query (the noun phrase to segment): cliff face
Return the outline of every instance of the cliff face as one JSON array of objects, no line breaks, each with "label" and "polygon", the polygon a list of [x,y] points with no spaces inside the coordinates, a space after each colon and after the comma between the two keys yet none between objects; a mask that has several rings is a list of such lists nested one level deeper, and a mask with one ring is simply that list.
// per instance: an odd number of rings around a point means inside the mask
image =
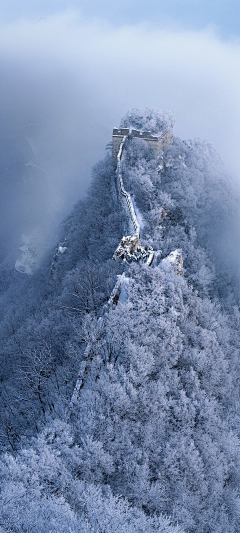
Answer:
[{"label": "cliff face", "polygon": [[[200,142],[184,142],[178,139],[158,153],[146,143],[134,137],[128,139],[116,175],[116,163],[109,155],[94,168],[92,184],[86,199],[78,203],[64,224],[61,242],[30,278],[19,275],[7,293],[0,295],[2,373],[1,416],[1,445],[9,453],[0,460],[3,511],[0,515],[0,526],[4,532],[30,530],[42,533],[50,531],[47,517],[52,516],[51,531],[81,531],[133,532],[137,531],[167,533],[237,533],[239,528],[238,491],[240,474],[239,455],[239,303],[234,269],[230,270],[219,254],[220,245],[236,208],[236,196],[218,158],[210,146]],[[133,112],[123,119],[121,127],[151,130],[155,134],[170,117],[148,112],[144,114]],[[138,225],[135,229],[130,210],[133,210]],[[150,249],[154,252],[151,263],[147,262]],[[129,203],[121,193],[121,188],[126,192]],[[113,254],[121,259],[112,261]],[[119,187],[119,170],[122,183]]]}]

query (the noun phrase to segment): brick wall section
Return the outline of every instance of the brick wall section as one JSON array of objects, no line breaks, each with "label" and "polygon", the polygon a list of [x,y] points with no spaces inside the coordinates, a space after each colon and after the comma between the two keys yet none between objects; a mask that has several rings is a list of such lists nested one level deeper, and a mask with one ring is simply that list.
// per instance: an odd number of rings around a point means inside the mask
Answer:
[{"label": "brick wall section", "polygon": [[117,158],[118,154],[121,143],[124,137],[123,135],[117,135],[113,133],[112,142],[112,157],[115,161]]},{"label": "brick wall section", "polygon": [[131,134],[128,128],[123,128],[119,129],[114,127],[113,131],[112,142],[112,158],[116,160],[119,150],[122,141],[124,137],[129,135],[133,138],[138,138],[144,140],[151,147],[155,150],[157,154],[161,152],[165,145],[173,144],[173,135],[172,131],[163,132],[161,135],[156,136],[152,135],[150,131],[145,131],[141,132],[138,130],[132,129]]}]

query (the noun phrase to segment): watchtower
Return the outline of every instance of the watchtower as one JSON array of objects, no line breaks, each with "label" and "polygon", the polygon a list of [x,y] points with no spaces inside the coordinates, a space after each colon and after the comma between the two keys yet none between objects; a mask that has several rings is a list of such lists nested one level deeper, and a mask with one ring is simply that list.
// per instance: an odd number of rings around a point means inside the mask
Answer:
[{"label": "watchtower", "polygon": [[125,136],[129,136],[129,138],[136,138],[141,139],[147,142],[147,144],[155,150],[157,154],[161,152],[164,146],[168,144],[171,145],[173,142],[173,134],[172,130],[166,130],[156,135],[152,135],[151,131],[142,131],[134,129],[124,128],[113,128],[112,145],[112,158],[116,159],[119,151],[120,145],[122,141]]}]

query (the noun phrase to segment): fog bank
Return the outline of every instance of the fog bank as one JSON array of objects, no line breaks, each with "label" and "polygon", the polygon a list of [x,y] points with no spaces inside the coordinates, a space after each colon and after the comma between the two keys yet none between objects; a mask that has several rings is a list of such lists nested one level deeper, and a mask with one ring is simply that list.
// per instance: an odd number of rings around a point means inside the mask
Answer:
[{"label": "fog bank", "polygon": [[111,139],[112,127],[119,124],[121,116],[130,108],[148,106],[172,111],[176,117],[175,134],[184,138],[201,137],[211,142],[219,152],[230,172],[240,181],[238,158],[240,109],[239,102],[240,75],[239,71],[240,47],[237,43],[222,41],[210,30],[192,31],[157,29],[148,24],[123,25],[117,28],[98,20],[90,22],[83,19],[77,11],[67,11],[37,21],[21,20],[11,24],[1,26],[0,39],[1,84],[0,89],[1,147],[0,187],[1,199],[0,240],[9,243],[12,239],[17,242],[22,232],[30,232],[36,227],[42,227],[47,239],[78,198],[83,196],[89,183],[92,165],[104,155],[105,146]]}]

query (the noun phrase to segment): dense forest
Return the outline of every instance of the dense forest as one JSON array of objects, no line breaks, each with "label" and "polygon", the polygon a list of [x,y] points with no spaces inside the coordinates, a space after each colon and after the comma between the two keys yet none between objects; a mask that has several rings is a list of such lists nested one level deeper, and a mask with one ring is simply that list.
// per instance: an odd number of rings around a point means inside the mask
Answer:
[{"label": "dense forest", "polygon": [[[239,429],[240,337],[239,333],[240,311],[240,258],[236,252],[235,238],[239,217],[239,193],[213,148],[200,140],[186,141],[176,138],[158,154],[143,140],[130,138],[126,142],[122,163],[122,175],[124,186],[131,196],[141,228],[141,246],[152,246],[154,259],[150,267],[143,261],[113,261],[113,255],[123,236],[130,235],[130,220],[119,193],[116,177],[116,163],[107,149],[107,156],[94,167],[91,184],[86,197],[78,202],[60,229],[59,243],[46,253],[39,266],[29,275],[10,268],[4,260],[0,267],[0,345],[1,351],[0,442],[1,446],[0,469],[0,533],[135,533],[238,533],[240,517],[240,452]],[[147,130],[155,134],[174,123],[172,115],[146,109],[143,113],[135,109],[122,119],[120,126]],[[125,285],[117,304],[110,306],[108,302],[119,275],[124,273]],[[184,267],[180,273],[169,257],[177,249],[181,255]],[[81,380],[78,395],[71,401],[77,379]]]}]

